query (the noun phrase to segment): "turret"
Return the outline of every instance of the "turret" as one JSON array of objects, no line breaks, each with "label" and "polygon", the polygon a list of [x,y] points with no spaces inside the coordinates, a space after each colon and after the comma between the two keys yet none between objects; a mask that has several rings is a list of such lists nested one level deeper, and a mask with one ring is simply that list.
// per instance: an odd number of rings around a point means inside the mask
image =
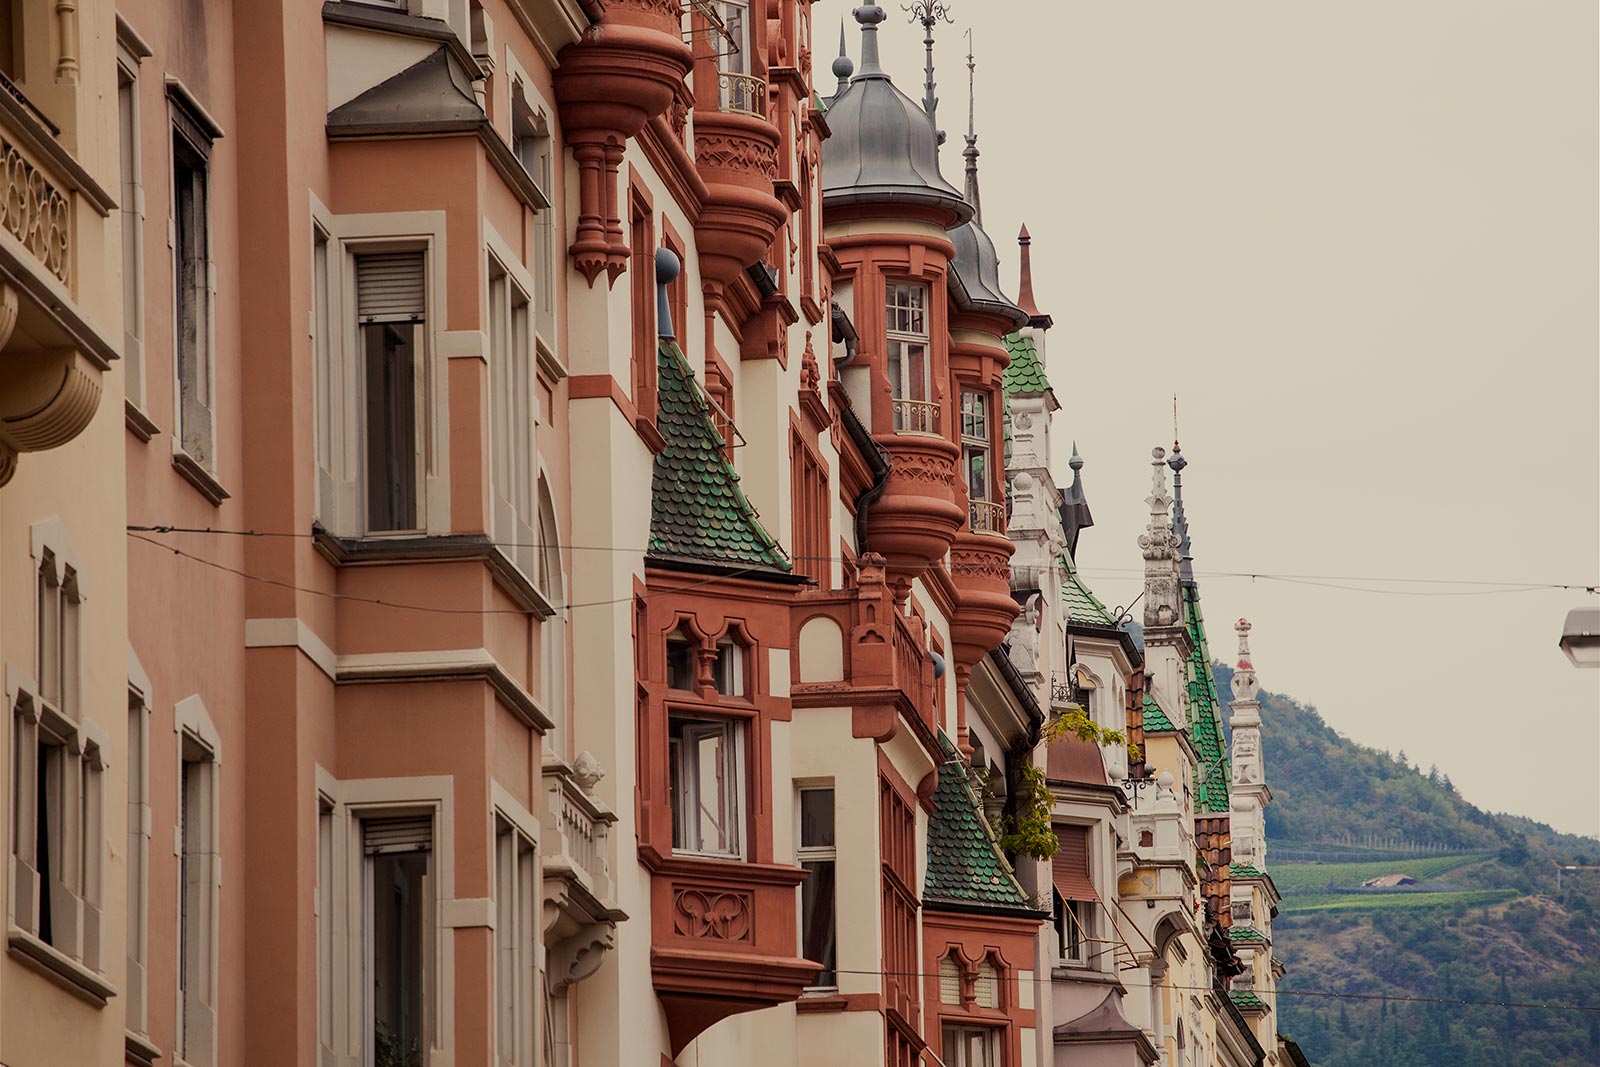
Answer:
[{"label": "turret", "polygon": [[1265,870],[1264,806],[1271,801],[1271,793],[1265,783],[1258,680],[1252,663],[1248,640],[1252,625],[1242,617],[1234,627],[1238,635],[1238,657],[1231,685],[1233,698],[1230,704],[1232,794],[1233,861]]}]

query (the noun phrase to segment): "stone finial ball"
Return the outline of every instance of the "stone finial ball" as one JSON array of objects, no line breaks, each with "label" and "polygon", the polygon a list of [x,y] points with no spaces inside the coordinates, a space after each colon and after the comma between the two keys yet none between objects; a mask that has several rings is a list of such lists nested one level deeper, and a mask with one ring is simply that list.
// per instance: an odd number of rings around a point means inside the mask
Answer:
[{"label": "stone finial ball", "polygon": [[656,281],[662,284],[670,283],[678,277],[681,269],[681,264],[677,255],[670,249],[664,247],[656,249],[654,262]]}]

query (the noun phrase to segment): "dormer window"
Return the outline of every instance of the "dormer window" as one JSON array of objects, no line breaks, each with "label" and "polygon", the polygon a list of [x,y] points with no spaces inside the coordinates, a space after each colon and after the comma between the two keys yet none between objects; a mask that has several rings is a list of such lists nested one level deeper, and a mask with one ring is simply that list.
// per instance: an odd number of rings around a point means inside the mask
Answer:
[{"label": "dormer window", "polygon": [[894,408],[894,429],[898,432],[938,433],[937,407],[930,403],[930,336],[928,318],[928,291],[925,284],[890,282],[886,294],[886,342],[887,368]]}]

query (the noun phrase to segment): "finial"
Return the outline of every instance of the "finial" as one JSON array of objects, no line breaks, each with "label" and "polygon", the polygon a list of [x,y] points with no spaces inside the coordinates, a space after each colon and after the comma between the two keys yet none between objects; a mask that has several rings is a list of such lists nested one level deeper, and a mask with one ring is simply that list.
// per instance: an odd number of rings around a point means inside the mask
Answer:
[{"label": "finial", "polygon": [[851,76],[854,72],[854,63],[850,58],[847,51],[844,20],[841,18],[840,29],[839,54],[832,63],[832,71],[837,80],[836,96],[843,93],[847,87]]},{"label": "finial", "polygon": [[884,9],[876,4],[866,4],[853,9],[852,14],[862,29],[862,57],[857,77],[885,76],[880,64],[877,37],[877,28],[887,17]]},{"label": "finial", "polygon": [[1021,228],[1019,237],[1021,272],[1018,293],[1018,306],[1034,320],[1041,317],[1035,301],[1031,267],[1031,237],[1025,223]]},{"label": "finial", "polygon": [[1166,469],[1164,448],[1157,446],[1151,451],[1152,491],[1146,502],[1150,507],[1150,517],[1146,532],[1137,539],[1145,561],[1144,624],[1147,628],[1176,626],[1181,618],[1176,551],[1180,542],[1172,527],[1169,515],[1172,500],[1167,494],[1165,479]]},{"label": "finial", "polygon": [[1173,499],[1172,524],[1178,540],[1180,577],[1187,583],[1194,583],[1191,549],[1192,545],[1188,528],[1182,492],[1182,472],[1189,463],[1182,454],[1176,438],[1176,395],[1174,402],[1175,439],[1172,453],[1166,462],[1173,472]]},{"label": "finial", "polygon": [[1069,468],[1075,471],[1079,471],[1084,467],[1085,462],[1081,457],[1075,440],[1072,444],[1071,458],[1069,460]]},{"label": "finial", "polygon": [[934,43],[933,28],[941,19],[947,23],[954,22],[942,0],[914,0],[909,4],[902,4],[902,10],[911,14],[911,21],[921,24],[925,30],[926,69],[924,107],[938,145],[943,145],[946,135],[939,129],[936,117],[938,101],[934,77],[933,48]]},{"label": "finial", "polygon": [[972,47],[972,29],[965,31],[968,41],[967,68],[969,72],[969,116],[968,131],[965,138],[966,144],[963,155],[966,162],[965,177],[965,193],[968,203],[973,207],[975,220],[981,227],[982,216],[977,163],[979,155],[975,130],[975,65]]},{"label": "finial", "polygon": [[1259,692],[1259,684],[1251,659],[1249,644],[1249,634],[1252,628],[1251,622],[1244,618],[1240,618],[1234,628],[1238,636],[1239,645],[1236,669],[1231,682],[1231,688],[1235,703],[1247,703],[1255,701]]}]

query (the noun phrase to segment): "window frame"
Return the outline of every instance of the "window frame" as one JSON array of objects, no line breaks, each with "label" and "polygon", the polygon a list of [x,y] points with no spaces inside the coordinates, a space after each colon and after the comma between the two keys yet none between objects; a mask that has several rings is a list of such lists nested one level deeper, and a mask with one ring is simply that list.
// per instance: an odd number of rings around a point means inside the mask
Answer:
[{"label": "window frame", "polygon": [[533,324],[534,310],[524,272],[491,249],[487,254],[485,335],[489,360],[489,409],[491,533],[501,554],[536,585],[541,563],[537,536],[540,476],[537,443],[539,423],[537,359]]},{"label": "window frame", "polygon": [[175,764],[179,773],[174,776],[174,846],[177,862],[174,896],[175,967],[173,975],[174,1059],[191,1067],[215,1067],[218,1055],[217,1015],[220,980],[220,879],[221,739],[201,697],[193,694],[174,707]]},{"label": "window frame", "polygon": [[[885,334],[885,372],[888,378],[896,432],[917,432],[938,433],[937,409],[933,407],[933,362],[931,288],[926,282],[912,279],[887,279],[885,283],[884,308]],[[921,347],[921,374],[915,374],[913,348]],[[905,409],[905,415],[897,405],[903,402],[930,406],[922,409]]]},{"label": "window frame", "polygon": [[[667,725],[668,795],[672,826],[672,852],[677,855],[745,862],[751,849],[749,826],[751,807],[748,796],[749,778],[748,762],[750,747],[746,734],[751,725],[741,717],[709,715],[698,709],[669,708]],[[691,804],[698,812],[705,809],[698,782],[700,772],[699,745],[685,744],[690,738],[677,736],[680,727],[694,731],[696,743],[720,734],[723,784],[720,797],[727,809],[723,818],[724,832],[731,840],[731,849],[707,848],[698,820],[692,823],[686,815]]]},{"label": "window frame", "polygon": [[150,766],[151,745],[149,684],[133,660],[130,649],[130,660],[134,663],[127,688],[129,745],[126,755],[127,777],[127,895],[125,900],[127,969],[124,983],[126,1029],[137,1035],[148,1036],[149,982],[149,882],[151,829]]},{"label": "window frame", "polygon": [[[992,503],[994,495],[991,434],[992,422],[992,398],[989,391],[967,387],[962,387],[959,394],[960,416],[960,435],[963,469],[969,501]],[[982,475],[975,480],[979,493],[973,493],[975,482],[971,464],[974,458],[982,460]],[[969,408],[969,399],[977,402],[976,408]]]},{"label": "window frame", "polygon": [[142,115],[139,70],[142,57],[130,44],[119,20],[117,50],[119,156],[123,249],[122,247],[124,336],[125,400],[130,412],[137,413],[136,432],[147,441],[153,428],[148,415],[147,372],[145,354],[145,281],[144,258],[145,194],[142,167]]},{"label": "window frame", "polygon": [[[805,994],[826,994],[838,990],[838,846],[837,791],[833,780],[823,782],[803,783],[796,785],[795,816],[796,865],[809,871],[808,879],[796,890],[799,895],[797,910],[800,952],[805,954],[810,942],[807,926],[809,917],[805,906],[806,890],[817,881],[818,871],[812,868],[826,864],[831,870],[832,889],[831,914],[828,918],[827,959],[817,960],[825,965],[818,973],[818,978],[831,977],[832,981],[816,981],[805,989]],[[830,798],[828,842],[824,844],[807,844],[804,799],[806,793],[826,793]]]},{"label": "window frame", "polygon": [[[218,469],[216,422],[216,343],[215,330],[217,285],[213,238],[212,151],[222,132],[181,84],[168,77],[168,101],[169,233],[172,263],[174,459],[184,469],[214,477]],[[180,187],[180,167],[191,175],[188,195],[204,198],[198,206],[190,203],[191,231],[198,229],[196,254],[200,265],[186,284],[184,274],[184,192]],[[184,359],[185,330],[178,328],[184,318],[185,297],[195,302],[196,323],[188,368]]]},{"label": "window frame", "polygon": [[537,838],[528,833],[517,817],[497,806],[493,815],[496,962],[495,991],[496,1011],[495,1060],[497,1067],[535,1067],[542,1043],[540,1021],[542,1007],[540,994],[541,970],[537,961],[543,942],[540,922],[539,853]]}]

